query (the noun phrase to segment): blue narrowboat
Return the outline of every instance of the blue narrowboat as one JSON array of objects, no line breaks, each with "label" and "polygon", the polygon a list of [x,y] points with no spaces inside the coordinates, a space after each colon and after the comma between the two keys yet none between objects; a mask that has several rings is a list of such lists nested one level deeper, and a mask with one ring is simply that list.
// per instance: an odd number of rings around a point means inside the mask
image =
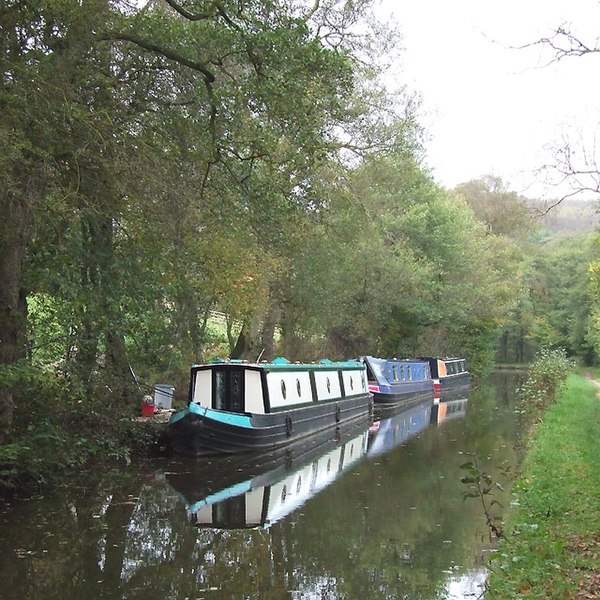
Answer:
[{"label": "blue narrowboat", "polygon": [[218,360],[205,364],[192,366],[188,406],[172,416],[165,430],[164,441],[169,450],[175,453],[195,456],[210,454],[222,454],[269,449],[285,445],[314,433],[369,414],[372,409],[372,396],[368,388],[365,364],[359,361],[333,362],[327,359],[311,364],[292,363],[284,358],[278,358],[270,362],[252,363],[234,360]]},{"label": "blue narrowboat", "polygon": [[409,403],[413,403],[433,398],[433,382],[428,361],[426,360],[376,358],[372,356],[364,356],[359,359],[364,362],[367,368],[368,386],[369,390],[373,395],[375,409],[396,407]]}]

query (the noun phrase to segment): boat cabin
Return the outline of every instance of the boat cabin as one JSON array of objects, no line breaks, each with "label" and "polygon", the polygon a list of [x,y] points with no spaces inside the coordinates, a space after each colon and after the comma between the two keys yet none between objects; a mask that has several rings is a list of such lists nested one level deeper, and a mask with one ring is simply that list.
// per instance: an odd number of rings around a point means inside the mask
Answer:
[{"label": "boat cabin", "polygon": [[249,363],[245,361],[221,360],[206,364],[192,367],[189,401],[202,407],[237,413],[263,414],[307,406],[317,402],[360,396],[368,393],[367,381],[364,366],[358,361],[331,362],[326,359],[315,364],[294,364],[283,358],[278,358],[269,363]]}]

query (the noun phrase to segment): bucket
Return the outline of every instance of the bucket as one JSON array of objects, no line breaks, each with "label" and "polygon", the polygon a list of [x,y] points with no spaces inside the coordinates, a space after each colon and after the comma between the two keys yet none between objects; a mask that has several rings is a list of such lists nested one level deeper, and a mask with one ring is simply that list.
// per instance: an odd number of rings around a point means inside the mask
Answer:
[{"label": "bucket", "polygon": [[157,409],[171,409],[174,392],[174,386],[167,384],[156,384],[154,387],[154,403]]},{"label": "bucket", "polygon": [[142,402],[141,407],[141,415],[145,417],[152,416],[154,413],[156,407],[150,396],[145,396]]}]

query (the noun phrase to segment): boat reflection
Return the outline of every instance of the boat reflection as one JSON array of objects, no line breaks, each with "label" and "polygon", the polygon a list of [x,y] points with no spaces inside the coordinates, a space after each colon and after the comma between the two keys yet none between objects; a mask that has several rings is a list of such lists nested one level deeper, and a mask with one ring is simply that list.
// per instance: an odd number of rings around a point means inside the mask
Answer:
[{"label": "boat reflection", "polygon": [[388,412],[379,415],[379,420],[375,414],[376,419],[369,430],[368,454],[372,456],[384,453],[401,444],[427,427],[430,424],[434,398],[430,398],[412,406],[406,406],[392,414]]},{"label": "boat reflection", "polygon": [[310,436],[291,446],[261,454],[232,455],[227,457],[185,459],[175,464],[176,468],[165,474],[166,479],[184,501],[190,522],[198,526],[225,529],[237,529],[269,526],[291,513],[338,478],[345,471],[366,456],[376,456],[390,451],[433,424],[439,424],[448,419],[465,416],[467,398],[436,403],[433,396],[426,400],[405,405],[402,409],[375,411],[373,420],[361,419],[338,428]]},{"label": "boat reflection", "polygon": [[431,413],[431,423],[434,424],[439,425],[445,421],[455,418],[461,418],[465,416],[468,404],[468,398],[459,398],[461,399],[450,400],[438,403],[434,403]]},{"label": "boat reflection", "polygon": [[360,419],[336,429],[311,436],[301,443],[259,456],[255,454],[242,460],[223,459],[182,463],[183,471],[165,473],[166,479],[184,500],[189,519],[193,524],[204,527],[235,529],[270,526],[292,512],[331,483],[345,471],[366,456],[370,420]]}]

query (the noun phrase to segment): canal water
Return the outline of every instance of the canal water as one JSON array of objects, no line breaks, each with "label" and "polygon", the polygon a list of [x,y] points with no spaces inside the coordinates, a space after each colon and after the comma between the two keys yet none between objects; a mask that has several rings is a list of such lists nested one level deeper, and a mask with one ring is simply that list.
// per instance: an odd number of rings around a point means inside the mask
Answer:
[{"label": "canal water", "polygon": [[[377,415],[374,423],[366,422],[270,455],[211,459],[157,459],[97,474],[89,474],[40,498],[14,503],[0,511],[0,598],[76,600],[141,598],[145,600],[186,599],[437,599],[478,598],[484,582],[486,560],[494,548],[480,500],[464,496],[469,491],[464,464],[474,460],[498,483],[485,498],[506,506],[510,500],[506,472],[515,470],[520,460],[519,423],[515,400],[516,376],[503,374],[484,380],[467,397],[419,403],[398,414]],[[492,504],[493,516],[499,516],[499,504]]]}]

